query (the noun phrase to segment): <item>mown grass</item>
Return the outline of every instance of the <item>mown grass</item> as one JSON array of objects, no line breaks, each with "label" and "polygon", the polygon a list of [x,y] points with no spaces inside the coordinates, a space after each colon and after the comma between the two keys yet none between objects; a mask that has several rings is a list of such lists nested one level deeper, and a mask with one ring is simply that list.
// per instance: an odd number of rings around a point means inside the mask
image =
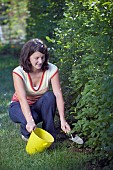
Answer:
[{"label": "mown grass", "polygon": [[91,155],[84,154],[82,153],[78,153],[72,152],[72,151],[71,147],[67,147],[67,143],[64,142],[62,143],[57,142],[56,149],[52,150],[47,150],[41,153],[36,154],[32,155],[28,155],[25,150],[26,144],[20,137],[19,132],[19,127],[18,125],[14,125],[9,119],[8,116],[4,116],[3,121],[2,119],[1,142],[1,147],[2,145],[1,152],[1,162],[2,168],[0,169],[7,170],[33,170],[52,170],[50,169],[57,170],[80,170],[78,169],[84,170],[86,169],[85,165]]},{"label": "mown grass", "polygon": [[8,113],[8,108],[11,97],[14,91],[13,87],[12,76],[12,69],[18,65],[18,61],[16,58],[10,57],[1,57],[0,60],[0,119],[1,123],[0,121],[1,150],[0,169],[5,170],[87,170],[91,170],[94,168],[90,166],[89,161],[93,159],[94,155],[88,153],[82,152],[75,152],[74,148],[77,146],[72,143],[72,142],[68,140],[62,141],[63,142],[58,141],[54,150],[49,150],[49,149],[41,153],[36,154],[32,155],[27,154],[25,149],[26,145],[26,143],[21,139],[19,130],[19,126],[18,124],[14,124],[9,118]]},{"label": "mown grass", "polygon": [[12,75],[12,71],[14,67],[18,64],[18,60],[17,58],[9,57],[1,57],[0,55],[0,114],[2,114],[6,113],[8,104],[9,104],[9,102],[11,99],[12,93],[13,95],[13,90]]}]

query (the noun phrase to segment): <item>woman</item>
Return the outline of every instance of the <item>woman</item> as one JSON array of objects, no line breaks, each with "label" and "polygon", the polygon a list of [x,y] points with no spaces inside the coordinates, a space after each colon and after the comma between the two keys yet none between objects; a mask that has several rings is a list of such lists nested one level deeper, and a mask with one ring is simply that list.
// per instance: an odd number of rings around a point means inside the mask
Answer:
[{"label": "woman", "polygon": [[[21,51],[20,58],[20,65],[13,70],[13,77],[15,92],[12,98],[12,100],[9,109],[9,114],[12,121],[16,123],[20,123],[20,128],[21,134],[23,139],[27,141],[30,135],[30,134],[39,122],[42,122],[42,128],[49,132],[56,140],[56,134],[54,122],[55,111],[57,106],[60,118],[61,124],[61,129],[66,133],[70,132],[70,127],[68,123],[66,122],[64,114],[64,103],[61,90],[59,79],[58,68],[53,64],[48,62],[48,56],[49,58],[47,47],[42,41],[36,38],[29,41],[24,45]],[[53,92],[49,90],[49,86],[51,82]]]}]

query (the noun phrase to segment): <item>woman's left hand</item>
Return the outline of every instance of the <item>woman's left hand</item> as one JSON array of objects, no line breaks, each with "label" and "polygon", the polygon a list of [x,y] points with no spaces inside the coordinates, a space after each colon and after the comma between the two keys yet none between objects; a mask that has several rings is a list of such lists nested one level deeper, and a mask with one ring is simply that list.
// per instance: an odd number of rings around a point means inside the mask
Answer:
[{"label": "woman's left hand", "polygon": [[69,133],[71,130],[70,126],[69,125],[64,118],[62,121],[61,119],[61,128],[65,133]]}]

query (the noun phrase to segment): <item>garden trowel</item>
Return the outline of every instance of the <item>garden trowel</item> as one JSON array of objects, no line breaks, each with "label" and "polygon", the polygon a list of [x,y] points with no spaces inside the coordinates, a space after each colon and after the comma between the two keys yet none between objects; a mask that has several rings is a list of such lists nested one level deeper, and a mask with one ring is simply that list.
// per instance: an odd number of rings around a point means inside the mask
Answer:
[{"label": "garden trowel", "polygon": [[70,140],[79,144],[83,144],[84,143],[83,140],[84,139],[82,139],[77,135],[76,134],[74,138],[72,134],[71,133],[71,138],[69,138]]}]

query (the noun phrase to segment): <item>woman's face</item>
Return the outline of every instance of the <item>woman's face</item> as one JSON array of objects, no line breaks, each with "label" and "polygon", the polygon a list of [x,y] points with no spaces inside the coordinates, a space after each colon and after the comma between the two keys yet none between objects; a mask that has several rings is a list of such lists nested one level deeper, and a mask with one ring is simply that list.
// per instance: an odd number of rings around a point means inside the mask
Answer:
[{"label": "woman's face", "polygon": [[30,61],[32,66],[32,71],[40,70],[41,69],[43,64],[45,60],[45,54],[43,54],[37,51],[38,52],[33,53],[30,57]]}]

